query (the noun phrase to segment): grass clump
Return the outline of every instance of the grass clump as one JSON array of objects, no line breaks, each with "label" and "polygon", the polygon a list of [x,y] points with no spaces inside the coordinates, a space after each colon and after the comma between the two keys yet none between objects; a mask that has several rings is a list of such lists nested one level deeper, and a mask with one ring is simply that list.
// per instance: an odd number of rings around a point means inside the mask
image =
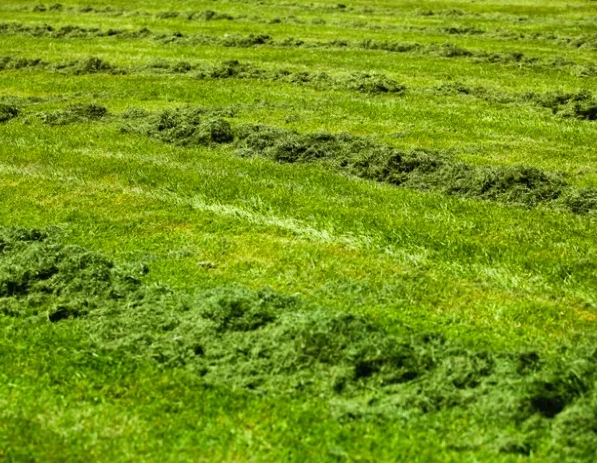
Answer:
[{"label": "grass clump", "polygon": [[386,76],[380,74],[361,73],[351,76],[348,80],[348,88],[363,93],[371,94],[386,93],[401,93],[405,91],[406,87],[389,78]]},{"label": "grass clump", "polygon": [[333,89],[354,91],[369,94],[379,94],[388,93],[399,94],[404,92],[407,87],[384,75],[375,73],[357,73],[346,76],[332,76],[324,72],[293,71],[285,69],[263,69],[248,63],[242,63],[237,60],[228,60],[211,67],[205,67],[197,76],[198,80],[207,78],[216,79],[252,79],[270,81],[279,81],[297,85],[310,86],[320,90],[328,90]]},{"label": "grass clump", "polygon": [[33,12],[44,12],[48,11],[53,12],[58,12],[63,11],[64,7],[61,3],[56,3],[49,6],[48,6],[41,4],[35,5],[32,9]]},{"label": "grass clump", "polygon": [[597,100],[589,90],[583,90],[575,93],[563,92],[554,92],[542,95],[534,94],[527,95],[527,98],[542,106],[551,110],[553,114],[566,118],[573,118],[581,120],[593,121],[597,120]]},{"label": "grass clump", "polygon": [[159,19],[171,19],[176,18],[180,16],[180,13],[176,11],[164,11],[159,13],[158,13],[154,16]]},{"label": "grass clump", "polygon": [[187,19],[190,20],[216,21],[222,20],[226,20],[231,21],[235,19],[232,15],[225,13],[218,12],[211,10],[206,10],[202,11],[194,11],[187,14]]},{"label": "grass clump", "polygon": [[15,118],[19,115],[20,111],[18,107],[14,105],[0,103],[0,123],[3,123]]},{"label": "grass clump", "polygon": [[119,75],[126,74],[125,70],[111,64],[97,57],[90,57],[85,59],[56,63],[50,63],[38,58],[25,58],[10,56],[5,56],[0,58],[0,70],[40,69],[49,70],[54,70],[75,75],[94,74],[101,73]]},{"label": "grass clump", "polygon": [[94,74],[98,73],[115,74],[124,74],[125,71],[97,57],[91,57],[89,58],[69,63],[65,68],[71,73],[75,75]]},{"label": "grass clump", "polygon": [[[146,38],[152,35],[151,31],[146,28],[142,28],[136,31],[121,29],[103,29],[95,27],[87,28],[76,25],[67,25],[59,27],[55,27],[48,24],[34,25],[27,25],[22,23],[12,22],[0,23],[0,35],[21,35],[38,38],[62,39],[69,38],[89,39],[107,37],[116,37],[132,39],[139,39]],[[160,36],[156,35],[153,37],[157,38]]]},{"label": "grass clump", "polygon": [[208,77],[215,79],[237,78],[240,79],[264,79],[268,77],[268,75],[266,71],[250,64],[242,63],[237,60],[226,60],[210,68],[206,68],[200,72],[197,76],[199,79]]},{"label": "grass clump", "polygon": [[249,48],[250,47],[271,44],[274,42],[271,36],[266,34],[254,34],[252,33],[245,36],[244,35],[236,34],[217,39],[217,41],[221,43],[222,46],[229,47]]},{"label": "grass clump", "polygon": [[0,70],[17,70],[29,68],[45,67],[49,64],[41,59],[32,59],[10,56],[0,57]]},{"label": "grass clump", "polygon": [[526,99],[521,97],[520,95],[512,94],[497,89],[479,86],[470,86],[457,81],[447,81],[442,83],[433,89],[435,93],[442,96],[447,95],[453,96],[456,95],[464,95],[476,98],[477,99],[493,103],[506,104],[517,102],[526,103]]},{"label": "grass clump", "polygon": [[158,114],[152,115],[141,121],[137,117],[137,122],[125,125],[121,128],[124,133],[128,132],[141,133],[152,138],[181,146],[205,146],[233,142],[234,136],[230,125],[224,118],[216,116],[201,108],[178,108],[176,109],[166,110]]},{"label": "grass clump", "polygon": [[108,115],[108,111],[104,106],[94,103],[89,103],[87,104],[77,104],[69,105],[66,109],[43,113],[39,113],[37,116],[43,123],[56,126],[97,121],[103,119]]},{"label": "grass clump", "polygon": [[50,321],[54,322],[66,318],[81,316],[98,307],[104,307],[114,301],[130,296],[138,290],[140,284],[139,280],[115,267],[113,263],[101,255],[80,247],[66,245],[60,242],[57,231],[49,229],[44,230],[12,228],[2,228],[0,233],[0,314],[21,317],[46,313]]}]

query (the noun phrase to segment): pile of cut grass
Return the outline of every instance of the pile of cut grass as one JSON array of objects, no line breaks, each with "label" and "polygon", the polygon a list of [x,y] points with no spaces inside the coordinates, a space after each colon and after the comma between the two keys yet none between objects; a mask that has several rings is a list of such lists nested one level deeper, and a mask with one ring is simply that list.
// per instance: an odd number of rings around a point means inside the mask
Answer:
[{"label": "pile of cut grass", "polygon": [[20,112],[18,106],[5,104],[0,103],[0,123],[6,122],[17,117]]},{"label": "pile of cut grass", "polygon": [[597,450],[597,434],[588,417],[597,416],[597,355],[590,339],[581,339],[574,348],[563,346],[550,352],[521,351],[501,353],[464,348],[436,333],[415,333],[407,327],[397,327],[391,334],[379,323],[348,313],[336,313],[308,306],[296,298],[279,295],[270,290],[252,291],[230,285],[197,294],[176,293],[163,286],[147,285],[141,276],[148,270],[120,266],[98,253],[62,242],[58,229],[25,229],[5,228],[0,230],[0,312],[8,317],[46,319],[48,323],[83,323],[96,349],[146,361],[158,362],[165,368],[184,368],[198,375],[205,386],[225,387],[250,393],[286,396],[305,392],[331,405],[338,420],[395,420],[458,408],[486,423],[477,430],[483,438],[481,446],[502,452],[530,454],[541,445],[550,445],[556,453],[583,457]]}]

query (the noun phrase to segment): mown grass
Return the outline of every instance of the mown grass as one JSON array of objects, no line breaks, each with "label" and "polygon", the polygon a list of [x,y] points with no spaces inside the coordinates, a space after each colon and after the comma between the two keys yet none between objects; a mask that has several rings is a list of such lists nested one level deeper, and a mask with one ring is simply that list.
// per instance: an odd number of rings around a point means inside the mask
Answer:
[{"label": "mown grass", "polygon": [[[47,69],[0,70],[0,103],[18,107],[19,114],[0,123],[0,215],[3,226],[39,227],[60,226],[63,241],[103,253],[119,265],[148,266],[147,284],[169,285],[179,295],[237,285],[257,291],[267,287],[331,314],[361,315],[395,336],[406,327],[415,332],[433,332],[471,352],[486,351],[498,355],[529,350],[557,360],[559,347],[588,343],[596,318],[597,247],[594,215],[580,215],[545,207],[531,208],[402,188],[356,178],[325,164],[278,163],[261,157],[239,157],[231,145],[179,147],[139,134],[121,132],[123,110],[138,106],[154,113],[188,104],[218,111],[233,124],[264,124],[305,134],[325,131],[363,136],[399,149],[420,148],[446,151],[463,163],[485,166],[526,165],[555,173],[563,171],[574,188],[595,187],[595,122],[563,117],[532,101],[503,102],[436,90],[453,82],[487,89],[493,95],[593,91],[595,78],[578,74],[575,67],[557,68],[478,63],[469,59],[346,48],[317,49],[264,46],[245,48],[166,43],[152,39],[56,38],[0,35],[0,56],[39,58],[52,64],[98,57],[129,72],[123,75],[70,73]],[[129,354],[115,355],[95,342],[93,324],[79,317],[52,323],[46,318],[0,317],[0,457],[8,461],[404,461],[547,461],[557,458],[593,461],[590,431],[574,445],[562,443],[561,430],[548,419],[541,432],[505,421],[503,427],[461,405],[431,413],[383,420],[338,418],[333,401],[308,393],[262,395],[226,384],[207,387],[195,373]],[[91,5],[126,10],[124,14],[78,12],[85,2],[65,1],[62,11],[34,12],[30,1],[0,5],[0,22],[128,29],[150,28],[153,33],[269,34],[276,39],[292,36],[305,40],[365,39],[452,43],[462,47],[492,52],[517,51],[544,59],[562,57],[590,67],[595,52],[550,40],[435,33],[442,27],[462,26],[569,37],[594,34],[595,2],[501,3],[355,1],[339,9],[336,2],[121,2],[110,0]],[[261,79],[196,79],[199,69],[217,65],[231,59],[269,70],[287,69],[343,76],[375,71],[407,87],[404,94],[364,94],[343,88],[325,89]],[[94,121],[51,126],[38,117],[82,102],[106,106],[109,115]],[[247,18],[231,21],[198,21],[155,17],[159,12],[209,9]],[[150,65],[161,60],[190,62],[197,70],[177,75],[151,70]],[[310,24],[265,24],[262,20],[293,16]],[[589,406],[576,421],[593,420]],[[365,21],[371,28],[348,26],[355,20]],[[584,392],[578,403],[591,400],[593,392]],[[405,27],[374,30],[373,24]],[[316,17],[327,24],[311,24]]]}]

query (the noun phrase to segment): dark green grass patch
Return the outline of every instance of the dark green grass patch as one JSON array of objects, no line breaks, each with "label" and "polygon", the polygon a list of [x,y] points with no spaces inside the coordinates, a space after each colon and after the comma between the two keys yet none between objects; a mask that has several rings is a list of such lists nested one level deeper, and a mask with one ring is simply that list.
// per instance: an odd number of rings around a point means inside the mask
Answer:
[{"label": "dark green grass patch", "polygon": [[0,103],[0,123],[6,122],[17,117],[20,112],[18,107],[11,105]]},{"label": "dark green grass patch", "polygon": [[107,109],[103,106],[93,103],[87,104],[77,104],[69,105],[66,109],[49,112],[43,112],[36,114],[36,117],[40,119],[45,124],[58,126],[79,123],[91,122],[103,119],[108,115]]},{"label": "dark green grass patch", "polygon": [[478,86],[468,86],[456,81],[448,81],[441,84],[434,89],[435,93],[443,95],[467,95],[493,103],[526,103],[530,102],[547,109],[551,110],[552,114],[559,117],[590,121],[597,121],[597,100],[591,91],[587,89],[575,92],[566,92],[558,91],[543,93],[534,92],[518,93],[508,93],[495,89]]},{"label": "dark green grass patch", "polygon": [[96,57],[91,57],[78,60],[73,60],[57,63],[51,63],[39,58],[32,59],[10,56],[0,57],[0,70],[40,69],[59,72],[67,74],[78,75],[103,73],[108,74],[119,75],[126,74],[125,70]]},{"label": "dark green grass patch", "polygon": [[561,92],[554,92],[542,95],[530,93],[527,97],[540,105],[551,110],[555,114],[567,118],[574,118],[584,120],[593,121],[597,120],[597,100],[589,90],[584,90],[573,93]]},{"label": "dark green grass patch", "polygon": [[230,123],[219,116],[223,112],[207,110],[200,108],[182,109],[167,110],[157,114],[148,114],[134,110],[128,110],[125,114],[126,118],[130,121],[121,127],[121,132],[139,132],[167,143],[171,143],[183,146],[196,146],[226,143],[230,143],[235,139]]},{"label": "dark green grass patch", "polygon": [[48,24],[31,26],[16,22],[5,23],[0,23],[0,35],[25,35],[30,37],[60,39],[69,38],[83,38],[118,37],[130,39],[148,37],[152,35],[151,31],[145,28],[135,31],[120,29],[109,29],[105,30],[96,27],[88,28],[75,25],[67,25],[56,28]]},{"label": "dark green grass patch", "polygon": [[418,149],[403,151],[346,134],[334,135],[326,133],[305,135],[267,127],[252,126],[239,128],[239,155],[263,155],[279,162],[308,162],[321,161],[331,163],[334,167],[363,178],[376,180],[408,188],[423,190],[438,190],[446,193],[481,199],[532,206],[555,201],[563,197],[569,188],[564,178],[556,174],[548,173],[532,167],[516,166],[475,166],[456,161],[448,154],[430,150]]}]

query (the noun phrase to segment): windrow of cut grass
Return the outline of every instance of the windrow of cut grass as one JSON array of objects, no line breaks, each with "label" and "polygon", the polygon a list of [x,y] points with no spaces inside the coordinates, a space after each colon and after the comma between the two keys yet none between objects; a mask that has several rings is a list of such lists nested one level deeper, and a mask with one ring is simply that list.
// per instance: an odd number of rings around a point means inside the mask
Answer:
[{"label": "windrow of cut grass", "polygon": [[196,79],[227,79],[231,78],[276,81],[315,88],[321,90],[346,90],[369,94],[401,94],[406,90],[405,86],[380,73],[355,73],[351,75],[338,75],[334,76],[324,72],[293,71],[288,69],[265,69],[249,64],[242,64],[236,60],[229,60],[213,66],[194,66],[186,61],[170,62],[163,60],[153,62],[146,66],[122,68],[96,57],[59,63],[52,63],[36,58],[31,59],[6,56],[0,58],[0,70],[40,69],[76,75],[102,73],[114,75],[136,73],[161,73],[184,74],[194,70],[199,71],[196,75]]},{"label": "windrow of cut grass", "polygon": [[0,104],[0,123],[9,121],[9,120],[13,119],[18,116],[20,111],[18,107],[14,105],[4,104]]},{"label": "windrow of cut grass", "polygon": [[[261,156],[283,163],[319,163],[333,170],[410,189],[436,191],[443,193],[528,207],[548,206],[580,214],[592,213],[597,210],[597,193],[594,189],[577,187],[569,183],[564,175],[546,171],[530,166],[488,166],[467,164],[454,158],[452,153],[420,148],[401,150],[369,139],[348,134],[315,133],[301,134],[290,130],[254,124],[239,124],[232,126],[224,116],[230,117],[234,114],[218,109],[180,108],[153,113],[140,109],[130,108],[122,116],[121,132],[141,134],[164,142],[186,147],[228,145],[236,150],[237,155],[245,157]],[[80,122],[101,121],[108,113],[107,109],[97,104],[71,105],[64,110],[36,114],[41,121],[50,125],[64,125]]]},{"label": "windrow of cut grass", "polygon": [[532,103],[549,110],[555,115],[560,117],[591,121],[597,120],[597,99],[589,90],[585,89],[574,92],[555,91],[544,93],[530,91],[525,93],[507,93],[496,89],[466,85],[456,81],[449,81],[441,84],[435,88],[436,93],[443,95],[465,95],[493,103]]},{"label": "windrow of cut grass", "polygon": [[39,58],[27,58],[8,56],[0,57],[0,71],[6,70],[39,69],[62,72],[62,73],[76,75],[101,73],[114,74],[125,74],[126,70],[113,65],[97,57],[91,57],[87,59],[75,60],[57,63],[52,63]]},{"label": "windrow of cut grass", "polygon": [[77,75],[102,73],[106,74],[121,75],[134,73],[161,73],[184,74],[194,70],[199,72],[194,76],[198,79],[249,79],[269,81],[276,81],[310,87],[320,90],[346,90],[369,94],[381,94],[385,93],[400,94],[406,90],[405,86],[382,74],[360,72],[349,75],[338,75],[334,76],[324,72],[293,71],[288,69],[275,69],[269,70],[249,64],[243,64],[236,60],[229,60],[213,66],[195,66],[185,61],[170,62],[163,60],[153,62],[146,66],[122,68],[96,57],[57,63],[51,63],[38,58],[19,58],[8,56],[0,57],[0,70],[39,69]]},{"label": "windrow of cut grass", "polygon": [[320,162],[358,177],[380,181],[403,187],[422,190],[436,190],[444,193],[533,207],[544,204],[562,207],[575,213],[587,213],[597,209],[597,190],[572,188],[562,176],[526,166],[475,166],[456,161],[448,154],[431,150],[419,149],[404,151],[347,134],[336,135],[328,133],[302,134],[272,127],[255,125],[241,125],[233,129],[225,119],[205,117],[201,111],[190,109],[178,109],[140,118],[123,126],[121,130],[141,133],[165,142],[186,146],[215,144],[235,142],[237,153],[242,156],[263,156],[283,163],[306,162]]},{"label": "windrow of cut grass", "polygon": [[[94,7],[90,6],[82,7],[64,6],[60,4],[44,5],[38,4],[30,8],[32,12],[43,12],[52,13],[71,12],[104,15],[108,16],[143,17],[161,20],[183,19],[189,21],[224,21],[245,22],[255,24],[278,24],[311,25],[370,30],[385,30],[404,31],[428,35],[470,35],[477,36],[487,39],[493,39],[513,41],[544,41],[567,47],[597,50],[597,40],[594,35],[588,34],[572,35],[564,35],[538,31],[526,32],[501,28],[487,29],[466,25],[427,26],[399,25],[387,23],[369,22],[358,19],[347,20],[325,19],[321,17],[305,18],[300,18],[293,15],[285,17],[271,17],[243,14],[234,14],[210,9],[200,10],[172,10],[155,12],[144,10],[130,10],[122,9],[118,10],[108,7]],[[461,18],[466,15],[463,11],[454,9],[438,12],[418,10],[410,13],[419,16]],[[471,15],[476,18],[480,15]]]},{"label": "windrow of cut grass", "polygon": [[[397,5],[368,4],[364,5],[321,2],[290,2],[272,1],[265,3],[256,3],[249,0],[218,0],[219,8],[236,9],[240,5],[242,11],[250,10],[268,12],[275,11],[300,12],[319,16],[330,15],[337,17],[353,18],[384,19],[408,16],[419,18],[452,20],[504,21],[523,24],[544,21],[558,15],[570,21],[572,16],[578,24],[593,23],[587,14],[592,11],[590,2],[582,2],[584,5],[577,5],[571,16],[569,5],[562,4],[538,6],[485,4],[481,6],[470,4],[457,3],[439,4],[435,2],[419,4],[404,3]],[[107,5],[102,7],[88,5],[74,6],[62,3],[26,5],[20,8],[24,11],[45,12],[67,12],[111,14],[117,16],[128,14],[158,17],[165,19],[179,18],[195,11],[201,13],[206,10],[188,10],[182,11],[175,9],[178,5],[173,3],[168,10],[164,4],[152,4],[149,10],[146,3],[139,2],[116,6]]]},{"label": "windrow of cut grass", "polygon": [[[234,79],[278,82],[314,88],[318,90],[345,90],[368,94],[405,94],[406,86],[383,74],[359,72],[349,75],[331,75],[325,72],[313,72],[292,70],[287,68],[263,68],[250,63],[243,63],[237,60],[227,60],[213,65],[195,64],[185,61],[177,61],[157,60],[146,65],[130,66],[123,68],[96,57],[57,63],[48,62],[40,58],[29,58],[6,56],[0,58],[0,70],[42,69],[46,71],[77,75],[101,73],[116,75],[124,75],[149,73],[182,75],[194,72],[195,79]],[[433,88],[433,93],[440,95],[453,95],[468,96],[491,103],[506,104],[514,103],[533,104],[550,110],[552,114],[560,117],[591,121],[597,120],[597,98],[588,90],[573,92],[554,91],[547,93],[528,92],[524,93],[509,93],[493,88],[466,85],[456,81],[447,81]]]},{"label": "windrow of cut grass", "polygon": [[597,209],[597,191],[590,189],[579,190],[569,185],[563,176],[528,166],[476,166],[457,161],[447,153],[424,149],[399,150],[345,134],[335,135],[327,133],[301,134],[287,130],[261,126],[248,126],[237,129],[239,154],[245,156],[265,156],[279,162],[328,162],[332,167],[366,179],[370,179],[417,190],[434,190],[448,194],[534,207],[544,204],[563,208],[576,213],[586,213]]},{"label": "windrow of cut grass", "polygon": [[387,93],[400,94],[407,90],[405,86],[382,74],[374,73],[357,73],[353,75],[340,78],[331,76],[324,72],[291,71],[286,69],[268,70],[249,64],[245,64],[235,60],[225,61],[218,65],[200,71],[196,78],[227,79],[231,78],[238,79],[255,79],[269,81],[277,81],[301,85],[311,86],[318,89],[325,90],[345,89],[368,94],[382,94]]},{"label": "windrow of cut grass", "polygon": [[374,50],[392,53],[406,53],[450,59],[466,59],[479,64],[486,63],[520,67],[529,67],[543,69],[557,69],[582,77],[597,77],[597,69],[595,65],[579,62],[563,56],[543,57],[533,57],[517,51],[497,52],[480,49],[469,49],[450,42],[440,43],[420,43],[409,41],[381,40],[365,38],[357,41],[338,38],[331,40],[316,40],[291,37],[276,39],[268,34],[241,34],[221,35],[170,33],[154,33],[145,27],[135,31],[120,29],[103,29],[95,27],[89,28],[73,25],[63,26],[56,28],[50,25],[28,25],[23,23],[12,22],[8,23],[0,23],[0,35],[8,36],[19,35],[31,37],[59,39],[68,38],[118,38],[128,40],[140,39],[157,41],[164,45],[169,44],[212,46],[218,46],[234,48],[270,47],[318,49]]},{"label": "windrow of cut grass", "polygon": [[0,313],[7,317],[61,325],[81,324],[96,351],[159,364],[168,369],[183,368],[197,376],[205,387],[223,387],[254,394],[273,396],[307,393],[330,404],[338,421],[384,421],[438,414],[447,409],[462,410],[479,419],[477,447],[496,452],[528,455],[541,449],[561,455],[583,458],[592,454],[597,446],[597,436],[590,421],[597,413],[597,360],[593,341],[589,336],[578,339],[574,347],[563,345],[544,352],[523,349],[501,353],[466,348],[436,332],[414,332],[404,325],[389,333],[381,324],[357,315],[334,313],[307,305],[296,298],[279,295],[269,290],[251,291],[233,285],[193,294],[176,292],[162,285],[147,285],[142,277],[149,269],[117,264],[98,253],[64,243],[58,229],[1,228],[0,233]]}]

